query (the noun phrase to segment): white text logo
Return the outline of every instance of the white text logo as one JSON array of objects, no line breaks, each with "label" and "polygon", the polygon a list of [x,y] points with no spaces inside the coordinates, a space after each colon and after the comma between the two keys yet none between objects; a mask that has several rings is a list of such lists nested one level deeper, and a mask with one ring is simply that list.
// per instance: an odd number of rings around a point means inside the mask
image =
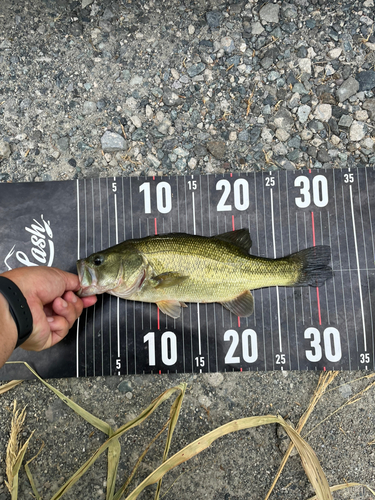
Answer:
[{"label": "white text logo", "polygon": [[30,240],[32,245],[30,258],[25,252],[15,250],[16,245],[14,245],[4,260],[4,262],[8,270],[12,269],[8,262],[8,261],[14,254],[18,262],[24,266],[37,266],[39,265],[52,266],[54,258],[54,244],[52,240],[53,236],[49,221],[44,220],[42,213],[40,222],[33,218],[34,223],[29,226],[31,227],[25,227],[26,231],[31,234]]}]

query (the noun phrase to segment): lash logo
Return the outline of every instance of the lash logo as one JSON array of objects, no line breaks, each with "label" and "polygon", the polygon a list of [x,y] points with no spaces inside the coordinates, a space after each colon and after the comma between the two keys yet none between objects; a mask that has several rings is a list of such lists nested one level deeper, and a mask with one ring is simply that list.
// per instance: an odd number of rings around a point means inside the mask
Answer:
[{"label": "lash logo", "polygon": [[54,250],[53,233],[50,226],[50,221],[45,221],[42,213],[39,221],[33,219],[34,223],[29,226],[31,227],[25,227],[26,231],[31,234],[30,240],[32,245],[30,258],[25,252],[19,250],[15,251],[16,245],[14,245],[4,260],[4,262],[8,270],[12,269],[8,262],[10,258],[14,255],[17,260],[21,265],[30,267],[39,265],[52,266],[54,258]]}]

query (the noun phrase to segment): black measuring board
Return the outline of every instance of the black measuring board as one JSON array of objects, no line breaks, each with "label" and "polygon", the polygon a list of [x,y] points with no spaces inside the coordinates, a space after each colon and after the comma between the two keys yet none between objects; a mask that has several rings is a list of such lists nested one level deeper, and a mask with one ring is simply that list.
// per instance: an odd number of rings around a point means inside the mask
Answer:
[{"label": "black measuring board", "polygon": [[[253,243],[250,254],[272,258],[284,256],[311,246],[324,244],[331,246],[334,277],[322,287],[274,287],[254,290],[254,314],[247,318],[238,318],[218,304],[189,304],[177,321],[161,313],[155,304],[127,301],[105,294],[100,296],[96,305],[86,310],[63,342],[42,353],[30,353],[17,348],[11,359],[29,361],[43,377],[55,377],[249,370],[334,370],[374,369],[375,273],[375,245],[373,219],[375,215],[375,168],[368,167],[360,169],[305,170],[193,176],[105,178],[58,182],[19,184],[0,184],[1,271],[24,265],[52,265],[75,273],[76,260],[127,239],[172,232],[181,232],[210,236],[242,228],[249,228]],[[0,370],[0,378],[6,379],[26,377],[28,372],[18,365],[8,365]]]}]

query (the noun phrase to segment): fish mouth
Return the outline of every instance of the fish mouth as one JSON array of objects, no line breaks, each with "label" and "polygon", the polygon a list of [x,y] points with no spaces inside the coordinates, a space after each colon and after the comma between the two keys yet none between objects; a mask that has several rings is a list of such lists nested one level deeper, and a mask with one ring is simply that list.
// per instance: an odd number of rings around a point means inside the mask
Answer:
[{"label": "fish mouth", "polygon": [[77,294],[80,297],[85,297],[96,294],[96,293],[100,293],[98,289],[97,282],[97,278],[93,269],[86,265],[85,261],[86,260],[82,259],[77,261],[77,266],[78,276],[80,284],[80,288]]}]

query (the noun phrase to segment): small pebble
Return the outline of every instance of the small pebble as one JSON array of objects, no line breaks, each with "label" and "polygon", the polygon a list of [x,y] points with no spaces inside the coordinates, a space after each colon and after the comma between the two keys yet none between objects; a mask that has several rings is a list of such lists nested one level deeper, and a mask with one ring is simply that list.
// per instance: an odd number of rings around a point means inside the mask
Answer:
[{"label": "small pebble", "polygon": [[321,104],[316,107],[314,114],[317,119],[323,122],[328,122],[332,115],[332,108],[330,104]]},{"label": "small pebble", "polygon": [[362,140],[365,136],[367,132],[367,126],[365,123],[357,121],[353,121],[352,125],[350,127],[349,133],[349,137],[351,141],[358,141]]},{"label": "small pebble", "polygon": [[111,131],[106,131],[103,136],[102,135],[101,142],[102,150],[105,152],[111,152],[125,150],[126,148],[126,143],[123,137],[116,133],[110,132]]},{"label": "small pebble", "polygon": [[260,20],[267,23],[278,23],[279,21],[279,15],[280,5],[277,4],[267,3],[260,9],[259,14]]}]

